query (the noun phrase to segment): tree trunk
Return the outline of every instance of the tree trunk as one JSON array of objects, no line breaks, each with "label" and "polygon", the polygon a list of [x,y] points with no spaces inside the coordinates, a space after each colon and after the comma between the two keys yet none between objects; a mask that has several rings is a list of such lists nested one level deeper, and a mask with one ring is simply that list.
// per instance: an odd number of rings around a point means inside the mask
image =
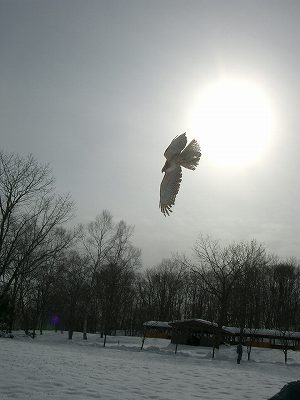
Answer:
[{"label": "tree trunk", "polygon": [[38,324],[38,318],[37,316],[34,320],[33,325],[33,337],[34,339],[36,335],[36,331]]},{"label": "tree trunk", "polygon": [[44,306],[43,306],[41,311],[40,314],[39,324],[40,334],[41,336],[43,333],[43,329],[45,318],[46,320],[45,315]]},{"label": "tree trunk", "polygon": [[8,329],[9,333],[12,333],[14,322],[14,315],[15,314],[11,313],[9,319]]},{"label": "tree trunk", "polygon": [[83,340],[87,340],[87,317],[84,318],[83,331]]},{"label": "tree trunk", "polygon": [[9,315],[8,328],[8,332],[11,333],[12,333],[13,327],[14,327],[15,315],[15,301],[13,301],[11,309]]},{"label": "tree trunk", "polygon": [[223,324],[221,323],[222,324],[218,324],[216,335],[215,334],[216,340],[214,340],[214,347],[218,349],[219,349],[219,347],[222,342],[222,328]]},{"label": "tree trunk", "polygon": [[244,327],[241,327],[240,330],[240,334],[239,339],[240,343],[243,343],[244,331]]},{"label": "tree trunk", "polygon": [[43,318],[43,313],[41,313],[39,327],[40,335],[44,334],[43,333],[43,322],[44,316]]},{"label": "tree trunk", "polygon": [[68,332],[68,339],[71,340],[72,340],[73,334],[73,330],[70,329]]}]

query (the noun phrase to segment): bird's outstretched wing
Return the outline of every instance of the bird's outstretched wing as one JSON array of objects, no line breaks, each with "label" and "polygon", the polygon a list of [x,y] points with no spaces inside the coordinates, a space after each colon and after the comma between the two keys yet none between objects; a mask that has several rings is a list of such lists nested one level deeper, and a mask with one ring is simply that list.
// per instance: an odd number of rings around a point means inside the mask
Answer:
[{"label": "bird's outstretched wing", "polygon": [[166,170],[160,186],[160,206],[161,210],[165,216],[172,212],[171,207],[174,205],[176,196],[179,190],[180,184],[182,177],[181,167],[177,164],[175,164]]},{"label": "bird's outstretched wing", "polygon": [[180,153],[185,147],[187,143],[187,140],[186,133],[184,133],[180,135],[175,137],[170,144],[166,150],[165,149],[164,155],[167,160],[169,160],[176,155],[180,154]]}]

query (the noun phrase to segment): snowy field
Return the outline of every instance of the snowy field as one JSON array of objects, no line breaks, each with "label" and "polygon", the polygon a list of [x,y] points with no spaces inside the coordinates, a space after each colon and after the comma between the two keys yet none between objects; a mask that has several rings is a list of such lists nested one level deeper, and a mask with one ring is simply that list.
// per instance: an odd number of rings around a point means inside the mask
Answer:
[{"label": "snowy field", "polygon": [[72,341],[67,340],[67,333],[47,332],[33,340],[29,337],[25,337],[22,332],[17,332],[14,339],[0,338],[0,400],[12,399],[31,400],[53,399],[58,400],[87,400],[91,399],[120,400],[146,399],[185,400],[193,399],[214,400],[267,399],[279,391],[282,386],[290,381],[299,379],[300,371],[300,352],[288,352],[288,364],[284,365],[284,356],[281,350],[252,349],[252,361],[247,362],[245,351],[241,365],[236,364],[235,347],[221,347],[215,360],[211,358],[211,349],[201,347],[179,346],[176,356],[170,341],[158,339],[146,339],[144,350],[140,351],[141,339],[122,336],[108,337],[105,349],[99,335],[88,335],[88,341],[82,341],[82,334],[75,333]]}]

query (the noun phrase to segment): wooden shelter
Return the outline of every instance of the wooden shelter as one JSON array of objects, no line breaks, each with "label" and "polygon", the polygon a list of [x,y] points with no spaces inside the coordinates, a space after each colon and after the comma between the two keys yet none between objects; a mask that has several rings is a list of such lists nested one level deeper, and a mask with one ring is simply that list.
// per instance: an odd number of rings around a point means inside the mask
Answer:
[{"label": "wooden shelter", "polygon": [[236,344],[241,340],[244,345],[255,347],[271,348],[276,349],[281,349],[300,350],[300,332],[290,331],[271,329],[253,329],[245,328],[241,334],[240,328],[234,327],[225,327],[226,331],[231,333],[227,335],[227,340],[232,344]]},{"label": "wooden shelter", "polygon": [[[188,319],[184,320],[178,320],[169,322],[159,321],[148,321],[143,324],[144,332],[144,338],[158,338],[171,339],[172,343],[177,344],[213,347],[218,328],[216,323],[201,319]],[[240,328],[223,326],[221,331],[222,343],[226,343],[235,345],[241,341],[245,345],[253,347],[259,347],[288,350],[300,350],[300,332],[290,331],[282,331],[273,329],[254,329],[244,328],[241,334]]]},{"label": "wooden shelter", "polygon": [[171,338],[171,334],[172,328],[169,324],[168,322],[160,321],[147,321],[143,323],[143,327],[144,337],[153,338],[158,338],[169,339]]},{"label": "wooden shelter", "polygon": [[[213,346],[215,338],[218,328],[217,324],[206,320],[200,319],[188,319],[186,320],[181,320],[170,322],[168,323],[172,328],[171,342],[177,344],[193,345],[206,346]],[[227,336],[231,333],[223,327],[221,334],[224,342],[226,336]]]}]

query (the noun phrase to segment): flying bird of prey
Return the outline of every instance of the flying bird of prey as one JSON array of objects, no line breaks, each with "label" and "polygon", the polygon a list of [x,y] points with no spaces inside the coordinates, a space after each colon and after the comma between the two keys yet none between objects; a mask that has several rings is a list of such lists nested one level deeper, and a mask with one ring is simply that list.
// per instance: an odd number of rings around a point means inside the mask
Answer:
[{"label": "flying bird of prey", "polygon": [[162,212],[165,216],[172,212],[171,207],[174,205],[176,196],[179,190],[181,179],[182,181],[182,173],[181,166],[193,170],[197,167],[201,156],[200,147],[197,141],[193,139],[186,148],[187,141],[186,132],[180,135],[175,137],[164,153],[166,160],[165,164],[162,169],[165,174],[160,186],[160,207]]}]

